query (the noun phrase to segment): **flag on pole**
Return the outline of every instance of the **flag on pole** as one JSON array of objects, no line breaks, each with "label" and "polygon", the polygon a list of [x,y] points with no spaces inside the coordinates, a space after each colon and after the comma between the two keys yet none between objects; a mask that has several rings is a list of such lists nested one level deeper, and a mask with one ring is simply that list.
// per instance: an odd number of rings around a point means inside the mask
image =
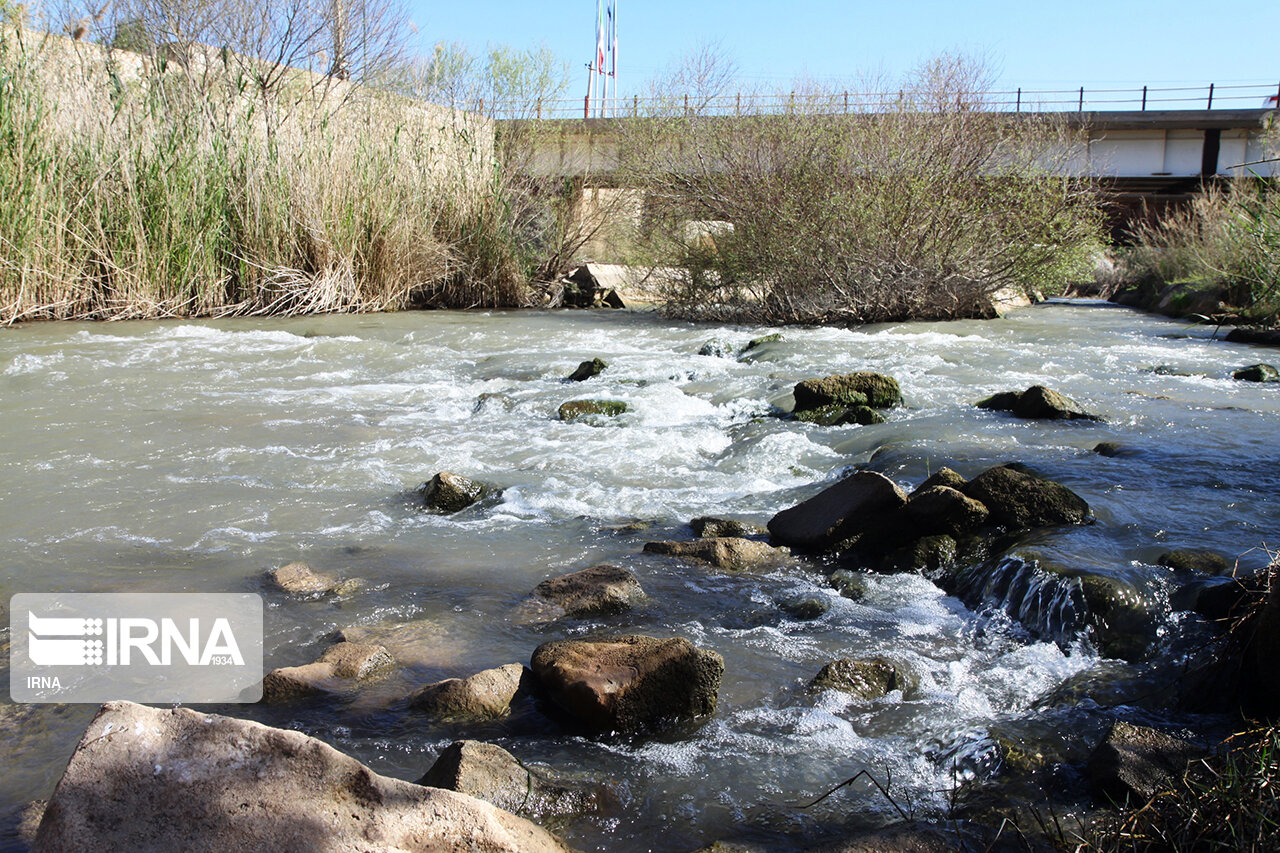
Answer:
[{"label": "flag on pole", "polygon": [[603,6],[603,0],[597,0],[597,49],[596,70],[603,73],[605,69],[606,36],[605,31],[605,20]]}]

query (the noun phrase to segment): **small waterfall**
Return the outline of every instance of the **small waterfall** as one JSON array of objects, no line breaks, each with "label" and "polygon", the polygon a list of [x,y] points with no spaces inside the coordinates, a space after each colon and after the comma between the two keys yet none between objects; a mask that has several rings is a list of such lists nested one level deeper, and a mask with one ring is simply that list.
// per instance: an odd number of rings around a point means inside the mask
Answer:
[{"label": "small waterfall", "polygon": [[967,573],[960,579],[956,594],[970,606],[976,608],[993,608],[1013,618],[1038,639],[1054,641],[1064,649],[1083,638],[1088,639],[1092,633],[1093,621],[1079,578],[1055,574],[1042,569],[1037,561],[1014,556],[1007,556]]}]

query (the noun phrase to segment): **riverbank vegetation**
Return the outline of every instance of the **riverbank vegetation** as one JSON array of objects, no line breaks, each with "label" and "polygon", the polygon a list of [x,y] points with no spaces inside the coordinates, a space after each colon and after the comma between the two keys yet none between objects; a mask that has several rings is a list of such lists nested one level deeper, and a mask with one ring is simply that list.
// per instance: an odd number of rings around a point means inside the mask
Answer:
[{"label": "riverbank vegetation", "polygon": [[[733,77],[705,50],[655,91],[660,106],[627,135],[621,156],[631,180],[651,191],[638,241],[652,265],[675,268],[667,296],[677,312],[697,317],[768,322],[868,322],[902,319],[940,319],[979,315],[990,309],[991,296],[1006,288],[1029,292],[1056,288],[1084,271],[1089,254],[1100,245],[1100,218],[1093,190],[1066,177],[1065,167],[1081,142],[1064,124],[1049,117],[1009,116],[987,108],[980,93],[988,87],[980,64],[948,55],[928,63],[903,83],[897,101],[874,104],[821,85],[803,85],[773,100],[789,105],[779,115],[721,116],[723,84]],[[889,86],[864,86],[863,91],[885,91]]]},{"label": "riverbank vegetation", "polygon": [[[1116,285],[1132,292],[1139,303],[1175,314],[1201,314],[1232,313],[1247,321],[1274,325],[1280,308],[1280,189],[1272,182],[1244,176],[1225,186],[1211,186],[1187,205],[1154,218],[1139,221],[1132,232],[1133,246],[1120,251]],[[1273,156],[1276,146],[1274,136],[1268,148]]]},{"label": "riverbank vegetation", "polygon": [[[528,284],[586,239],[565,209],[565,188],[532,180],[511,151],[525,143],[513,133],[495,141],[493,124],[457,98],[459,110],[414,99],[425,80],[437,87],[480,76],[491,87],[555,87],[563,81],[536,52],[496,50],[488,63],[459,64],[455,53],[415,63],[403,56],[396,31],[406,23],[392,6],[299,3],[283,0],[241,8],[173,0],[140,0],[78,23],[71,38],[29,28],[19,8],[0,1],[0,323],[35,318],[95,318],[284,314],[431,307],[520,306],[529,301]],[[79,39],[89,25],[102,33],[97,42]]]}]

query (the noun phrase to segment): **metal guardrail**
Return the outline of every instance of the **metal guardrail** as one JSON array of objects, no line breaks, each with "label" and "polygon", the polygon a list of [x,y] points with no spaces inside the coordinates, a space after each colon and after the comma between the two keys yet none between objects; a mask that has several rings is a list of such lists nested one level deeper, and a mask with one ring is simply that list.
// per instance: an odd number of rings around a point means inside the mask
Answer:
[{"label": "metal guardrail", "polygon": [[947,93],[944,98],[931,100],[916,93],[890,92],[825,91],[819,94],[803,93],[737,94],[706,97],[695,96],[610,98],[602,104],[589,98],[545,100],[517,104],[485,103],[458,106],[498,119],[558,119],[627,117],[661,115],[700,115],[715,116],[781,114],[789,112],[853,113],[885,111],[909,102],[916,107],[966,105],[970,108],[998,112],[1089,112],[1162,110],[1265,109],[1268,99],[1280,98],[1280,82],[1174,87],[1043,89],[1020,89]]}]

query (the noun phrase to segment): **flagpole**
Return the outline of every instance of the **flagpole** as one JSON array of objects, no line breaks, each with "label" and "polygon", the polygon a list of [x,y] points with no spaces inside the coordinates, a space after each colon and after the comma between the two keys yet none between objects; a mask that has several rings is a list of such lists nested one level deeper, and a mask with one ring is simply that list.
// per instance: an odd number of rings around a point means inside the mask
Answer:
[{"label": "flagpole", "polygon": [[617,61],[618,45],[618,23],[617,0],[613,0],[613,20],[611,54],[611,69],[613,81],[614,99],[613,115],[616,117],[616,103],[618,95]]}]

